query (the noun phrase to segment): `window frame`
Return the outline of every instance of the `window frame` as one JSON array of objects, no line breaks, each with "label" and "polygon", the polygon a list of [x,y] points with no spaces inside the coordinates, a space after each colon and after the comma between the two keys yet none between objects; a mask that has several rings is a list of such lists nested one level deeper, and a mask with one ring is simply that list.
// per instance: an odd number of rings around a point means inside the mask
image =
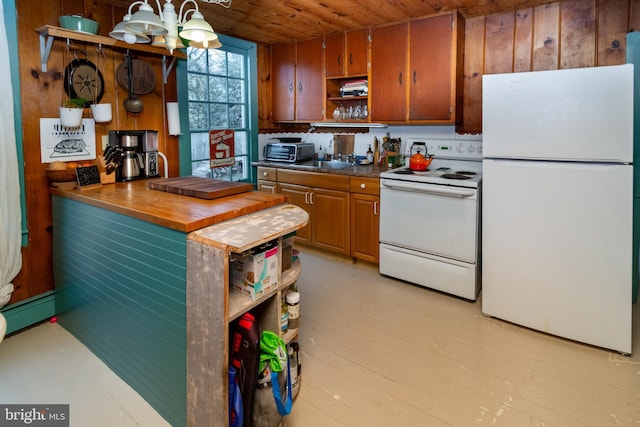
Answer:
[{"label": "window frame", "polygon": [[[247,86],[246,90],[247,106],[247,163],[245,167],[247,172],[247,178],[241,181],[256,183],[255,169],[251,164],[258,159],[258,132],[257,55],[257,47],[255,43],[220,34],[217,34],[223,46],[219,49],[227,52],[238,53],[245,56]],[[180,176],[190,176],[192,172],[191,139],[191,133],[189,127],[188,73],[187,59],[177,61],[176,69],[178,102],[182,107],[180,111],[180,120],[183,124],[179,138],[179,159]]]}]

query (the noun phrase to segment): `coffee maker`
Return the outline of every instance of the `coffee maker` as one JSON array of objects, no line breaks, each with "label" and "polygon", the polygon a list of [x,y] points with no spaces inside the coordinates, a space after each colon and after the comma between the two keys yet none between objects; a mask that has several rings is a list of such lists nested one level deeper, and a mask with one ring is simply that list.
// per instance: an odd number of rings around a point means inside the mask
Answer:
[{"label": "coffee maker", "polygon": [[123,159],[116,169],[116,181],[120,182],[148,178],[158,177],[158,131],[150,130],[117,130],[113,131],[109,131],[109,145],[123,153]]}]

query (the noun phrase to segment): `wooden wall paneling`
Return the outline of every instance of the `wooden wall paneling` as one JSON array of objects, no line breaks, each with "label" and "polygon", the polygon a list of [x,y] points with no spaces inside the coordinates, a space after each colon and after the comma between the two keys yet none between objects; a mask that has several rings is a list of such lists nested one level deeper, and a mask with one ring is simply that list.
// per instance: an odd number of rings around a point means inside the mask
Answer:
[{"label": "wooden wall paneling", "polygon": [[270,116],[272,99],[271,92],[271,61],[271,50],[270,46],[262,44],[257,44],[257,57],[258,89],[258,125],[259,129],[273,128],[273,123]]},{"label": "wooden wall paneling", "polygon": [[[47,72],[41,72],[39,37],[36,29],[47,24],[59,26],[58,16],[79,13],[97,20],[100,24],[99,34],[106,35],[127,11],[107,3],[88,0],[61,0],[46,2],[35,0],[21,0],[16,2],[18,20],[17,24],[18,32],[21,36],[16,38],[19,54],[19,71],[23,124],[22,128],[25,174],[25,184],[27,219],[29,234],[28,246],[23,249],[23,266],[15,282],[17,290],[12,296],[11,304],[53,289],[51,197],[45,171],[47,164],[41,161],[40,137],[40,118],[54,118],[59,116],[58,108],[61,101],[67,97],[64,91],[64,72],[67,64],[73,60],[73,55],[66,52],[67,44],[64,39],[55,39],[47,63]],[[103,124],[96,124],[96,145],[98,154],[102,152],[101,135],[107,135],[110,129],[159,129],[159,148],[169,159],[170,176],[177,176],[179,172],[177,137],[167,137],[164,127],[164,105],[167,98],[176,99],[176,79],[174,70],[169,76],[167,85],[162,85],[162,58],[158,56],[140,57],[151,64],[156,74],[157,84],[153,92],[142,97],[145,107],[144,111],[134,119],[126,116],[122,102],[127,95],[126,91],[118,86],[115,77],[115,68],[123,61],[123,52],[105,48],[106,61],[103,57],[99,64],[105,83],[105,91],[101,103],[112,103],[113,121]],[[71,42],[70,48],[86,50],[90,61],[97,63],[96,45]],[[91,117],[90,109],[85,109],[85,117]]]},{"label": "wooden wall paneling", "polygon": [[514,51],[514,41],[515,15],[512,11],[507,13],[490,15],[486,17],[485,45],[484,74],[507,73],[511,73],[513,69]]},{"label": "wooden wall paneling", "polygon": [[598,0],[598,30],[597,35],[598,39],[597,50],[597,65],[601,66],[622,64],[626,62],[626,35],[629,23],[629,0]]},{"label": "wooden wall paneling", "polygon": [[636,31],[640,31],[640,0],[629,0],[629,14],[630,12],[628,28],[630,32]]},{"label": "wooden wall paneling", "polygon": [[584,67],[591,67],[595,65],[596,39],[596,0],[564,0],[561,5],[561,30],[560,69]]},{"label": "wooden wall paneling", "polygon": [[531,71],[532,57],[533,23],[533,10],[531,7],[515,11],[515,32],[513,70],[515,72],[522,72]]},{"label": "wooden wall paneling", "polygon": [[463,106],[464,112],[463,116],[464,120],[462,127],[456,130],[461,133],[479,133],[482,129],[482,79],[484,62],[484,43],[485,37],[486,17],[467,19],[465,23],[464,68],[464,99]]},{"label": "wooden wall paneling", "polygon": [[23,271],[27,272],[21,285],[27,287],[26,297],[34,296],[53,289],[52,260],[52,243],[51,198],[49,192],[49,185],[45,173],[46,165],[41,163],[40,136],[40,118],[58,117],[59,113],[58,107],[64,96],[63,82],[64,70],[63,57],[64,43],[54,43],[48,63],[47,73],[41,71],[39,48],[39,36],[34,30],[44,24],[58,25],[58,18],[65,10],[71,12],[73,5],[72,1],[58,2],[41,2],[37,0],[21,0],[16,3],[18,20],[17,25],[18,33],[24,35],[15,39],[18,44],[19,58],[19,69],[23,125],[24,172],[27,216],[27,225],[29,233],[27,256],[23,261]]},{"label": "wooden wall paneling", "polygon": [[543,70],[553,70],[558,69],[560,22],[559,18],[560,14],[560,3],[554,3],[536,7],[534,11],[533,55],[533,65],[532,70],[536,71]]}]

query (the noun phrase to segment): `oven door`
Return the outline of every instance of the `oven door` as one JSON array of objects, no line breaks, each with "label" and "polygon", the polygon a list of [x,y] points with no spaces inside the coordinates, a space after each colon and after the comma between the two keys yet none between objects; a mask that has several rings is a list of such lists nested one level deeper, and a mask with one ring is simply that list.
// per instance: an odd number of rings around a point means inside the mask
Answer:
[{"label": "oven door", "polygon": [[470,263],[476,263],[478,255],[479,199],[479,190],[475,188],[466,188],[389,179],[381,179],[380,200],[380,242],[443,257]]}]

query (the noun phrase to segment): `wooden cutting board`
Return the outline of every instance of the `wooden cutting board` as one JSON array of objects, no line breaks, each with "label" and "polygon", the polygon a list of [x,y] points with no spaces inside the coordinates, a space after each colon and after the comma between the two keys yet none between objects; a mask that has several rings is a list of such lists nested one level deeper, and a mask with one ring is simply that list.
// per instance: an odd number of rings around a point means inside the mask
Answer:
[{"label": "wooden cutting board", "polygon": [[236,194],[247,192],[253,190],[253,185],[249,183],[224,181],[198,177],[188,176],[183,177],[167,178],[153,180],[148,182],[148,188],[157,190],[209,200]]}]

